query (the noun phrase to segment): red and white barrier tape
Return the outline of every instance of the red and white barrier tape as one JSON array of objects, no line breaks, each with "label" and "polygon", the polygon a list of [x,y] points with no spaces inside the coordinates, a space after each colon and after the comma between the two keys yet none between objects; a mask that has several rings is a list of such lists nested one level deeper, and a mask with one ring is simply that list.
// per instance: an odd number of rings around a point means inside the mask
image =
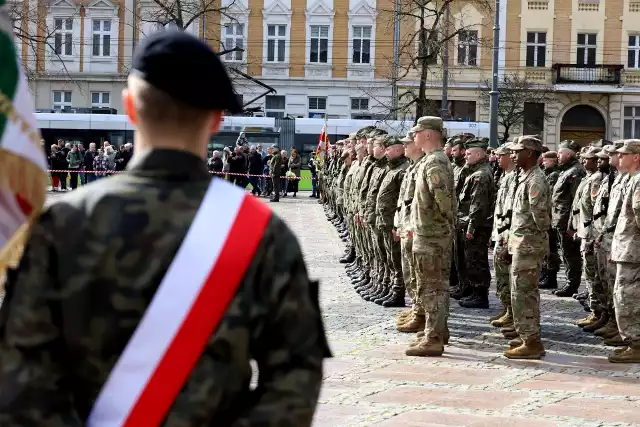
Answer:
[{"label": "red and white barrier tape", "polygon": [[[47,170],[48,173],[74,173],[97,174],[115,174],[120,173],[125,171],[115,171],[111,170],[107,171],[96,171],[74,170]],[[273,178],[269,175],[247,174],[236,173],[222,172],[215,172],[209,171],[210,174],[223,175],[241,176],[250,177],[254,177]],[[281,179],[311,180],[318,179],[311,177],[294,177],[280,176]]]}]

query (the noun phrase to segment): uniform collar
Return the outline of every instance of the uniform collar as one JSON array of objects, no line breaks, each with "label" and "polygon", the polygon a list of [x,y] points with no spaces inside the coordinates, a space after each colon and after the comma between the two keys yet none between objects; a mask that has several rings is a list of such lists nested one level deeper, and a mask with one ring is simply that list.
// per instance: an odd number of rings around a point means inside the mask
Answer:
[{"label": "uniform collar", "polygon": [[135,154],[127,166],[127,170],[137,175],[161,177],[171,177],[182,180],[206,180],[211,179],[204,159],[190,153],[178,150],[166,149],[157,149]]}]

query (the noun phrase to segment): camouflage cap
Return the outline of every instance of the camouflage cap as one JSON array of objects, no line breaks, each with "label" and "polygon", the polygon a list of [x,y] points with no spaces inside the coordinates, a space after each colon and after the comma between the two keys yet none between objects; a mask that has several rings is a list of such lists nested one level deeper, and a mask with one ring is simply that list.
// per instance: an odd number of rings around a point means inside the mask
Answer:
[{"label": "camouflage cap", "polygon": [[551,150],[546,146],[543,145],[542,150],[542,152],[543,154]]},{"label": "camouflage cap", "polygon": [[406,136],[401,139],[401,142],[407,144],[405,143],[410,143],[414,141],[415,135],[415,133],[411,131],[409,131]]},{"label": "camouflage cap", "polygon": [[384,140],[383,138],[382,142],[386,149],[387,148],[396,145],[403,145],[403,142],[398,137],[390,135],[385,135]]},{"label": "camouflage cap", "polygon": [[542,151],[542,141],[534,136],[530,135],[522,136],[517,139],[517,142],[514,142],[512,146],[512,150],[517,151],[527,149],[541,153]]},{"label": "camouflage cap", "polygon": [[613,144],[616,149],[621,148],[624,144],[624,140],[617,140],[613,142]]},{"label": "camouflage cap", "polygon": [[415,126],[411,130],[416,133],[421,131],[428,130],[432,130],[442,132],[443,126],[443,122],[440,117],[432,116],[423,116],[418,119]]},{"label": "camouflage cap", "polygon": [[542,156],[543,158],[548,159],[557,159],[557,152],[555,151],[550,150],[548,151],[543,153]]},{"label": "camouflage cap", "polygon": [[604,139],[600,139],[600,140],[591,141],[590,146],[594,147],[603,148],[604,146],[612,144],[612,142],[608,140]]},{"label": "camouflage cap", "polygon": [[335,143],[336,146],[343,146],[344,144],[344,140],[337,140]]},{"label": "camouflage cap", "polygon": [[459,133],[450,138],[452,148],[458,145],[463,145],[464,147],[465,142],[475,138],[475,135],[468,133]]},{"label": "camouflage cap", "polygon": [[508,142],[495,149],[494,154],[499,156],[503,155],[507,155],[511,154],[511,143]]},{"label": "camouflage cap", "polygon": [[372,139],[382,135],[386,135],[387,133],[387,131],[381,129],[375,128],[374,128],[367,134],[366,135],[367,139],[371,138]]},{"label": "camouflage cap", "polygon": [[608,158],[612,155],[616,153],[616,149],[614,145],[613,144],[609,144],[604,146],[601,151],[595,155],[599,158]]},{"label": "camouflage cap", "polygon": [[621,148],[617,149],[617,152],[623,154],[640,154],[640,139],[629,139],[624,141],[624,145]]},{"label": "camouflage cap", "polygon": [[357,137],[357,132],[354,132],[350,134],[349,135],[348,139],[351,140],[356,140],[361,139]]},{"label": "camouflage cap", "polygon": [[597,156],[597,152],[598,154],[601,150],[601,148],[593,146],[589,146],[582,154],[581,152],[581,158],[589,159],[598,157]]},{"label": "camouflage cap", "polygon": [[465,149],[476,148],[487,149],[489,144],[489,140],[488,138],[480,137],[476,137],[471,139],[464,142],[464,147]]},{"label": "camouflage cap", "polygon": [[576,153],[580,152],[580,147],[575,141],[571,140],[565,140],[561,142],[560,141],[559,148],[563,148],[568,149]]},{"label": "camouflage cap", "polygon": [[359,139],[360,139],[367,136],[372,130],[376,129],[375,126],[365,126],[357,131],[356,134],[356,138]]}]

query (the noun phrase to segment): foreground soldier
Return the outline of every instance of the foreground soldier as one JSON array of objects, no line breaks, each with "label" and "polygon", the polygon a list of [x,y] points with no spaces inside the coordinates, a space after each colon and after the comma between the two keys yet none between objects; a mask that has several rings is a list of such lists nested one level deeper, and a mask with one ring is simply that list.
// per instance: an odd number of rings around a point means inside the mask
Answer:
[{"label": "foreground soldier", "polygon": [[416,185],[411,215],[411,229],[413,233],[413,253],[415,269],[417,299],[425,314],[425,324],[424,335],[406,350],[408,356],[442,356],[449,334],[447,324],[449,308],[449,273],[456,213],[454,194],[453,169],[442,147],[442,120],[437,117],[426,116],[419,119],[412,130],[415,134],[416,145],[424,152],[426,157],[421,161],[416,177]]},{"label": "foreground soldier", "polygon": [[512,257],[510,271],[511,298],[515,330],[519,336],[508,343],[512,348],[503,354],[510,359],[538,359],[545,354],[540,335],[540,297],[538,285],[542,262],[548,250],[548,239],[547,232],[551,223],[550,212],[551,206],[549,186],[542,171],[538,166],[538,158],[542,151],[542,142],[533,136],[523,136],[511,148],[516,165],[521,169],[519,175],[512,207],[512,216],[508,244],[509,253]]},{"label": "foreground soldier", "polygon": [[[0,331],[0,425],[64,427],[85,425],[246,426],[310,426],[320,390],[323,358],[328,355],[315,284],[310,282],[296,238],[284,223],[260,203],[219,178],[212,181],[203,158],[210,137],[222,124],[223,111],[240,110],[229,80],[216,54],[200,41],[181,31],[164,31],[149,36],[139,46],[123,99],[130,120],[136,124],[135,154],[124,173],[90,184],[62,197],[48,207],[36,223],[19,268],[8,281]],[[256,359],[260,373],[256,390],[250,390],[251,359]]]}]

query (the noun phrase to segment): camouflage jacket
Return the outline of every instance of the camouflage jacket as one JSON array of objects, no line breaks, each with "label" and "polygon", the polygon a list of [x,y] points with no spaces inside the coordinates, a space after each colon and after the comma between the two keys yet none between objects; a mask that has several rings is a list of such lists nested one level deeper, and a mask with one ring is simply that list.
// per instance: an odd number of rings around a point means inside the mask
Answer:
[{"label": "camouflage jacket", "polygon": [[640,174],[637,173],[628,179],[620,212],[613,237],[611,253],[611,259],[615,262],[622,262],[640,264]]},{"label": "camouflage jacket", "polygon": [[476,229],[487,227],[491,228],[493,219],[495,198],[495,186],[493,176],[493,172],[487,160],[485,159],[476,164],[467,166],[469,172],[466,177],[463,184],[459,195],[458,210],[458,228],[465,229],[467,233],[474,234]]},{"label": "camouflage jacket", "polygon": [[618,173],[611,188],[611,192],[604,224],[603,234],[612,234],[614,231],[622,208],[626,187],[630,179],[630,175],[627,173]]},{"label": "camouflage jacket", "polygon": [[[157,150],[134,156],[124,173],[84,186],[54,201],[36,222],[18,269],[11,274],[0,314],[0,426],[66,427],[84,425],[100,390],[146,310],[186,234],[208,186],[210,179],[204,160],[181,151]],[[319,306],[317,284],[310,281],[296,238],[281,219],[272,215],[254,257],[232,301],[164,421],[165,426],[195,427],[208,426],[310,426],[321,386],[323,358],[329,355]],[[250,387],[252,375],[251,360],[256,360],[260,373],[255,390]]]},{"label": "camouflage jacket", "polygon": [[554,186],[558,179],[560,174],[560,170],[558,166],[551,166],[553,167],[546,168],[544,169],[544,173],[551,189],[553,189]]},{"label": "camouflage jacket", "polygon": [[368,187],[365,202],[363,207],[364,221],[368,224],[372,226],[376,224],[376,203],[381,184],[387,171],[387,166],[388,160],[385,155],[381,158],[376,160],[372,169],[371,176],[368,183]]},{"label": "camouflage jacket", "polygon": [[455,227],[456,209],[453,170],[450,162],[442,149],[436,149],[426,155],[420,163],[419,169],[416,174],[415,192],[410,214],[411,222],[410,226],[414,237],[414,247],[418,252],[423,246],[423,242],[445,238],[452,238]]},{"label": "camouflage jacket", "polygon": [[378,161],[372,156],[367,156],[368,166],[366,164],[365,166],[355,202],[357,206],[357,211],[360,216],[364,216],[368,191],[372,173],[375,168],[375,163]]},{"label": "camouflage jacket", "polygon": [[336,199],[338,203],[343,204],[343,199],[344,187],[347,176],[350,166],[343,164],[336,178],[335,185],[337,199]]},{"label": "camouflage jacket", "polygon": [[504,172],[500,179],[496,197],[494,213],[492,240],[497,241],[500,235],[507,241],[511,218],[513,198],[516,187],[518,174],[515,168],[512,171]]},{"label": "camouflage jacket", "polygon": [[586,174],[584,167],[574,158],[570,163],[564,166],[552,191],[552,226],[562,232],[566,232],[571,215],[571,208],[575,194],[581,181]]},{"label": "camouflage jacket", "polygon": [[594,240],[596,236],[593,226],[593,216],[594,206],[602,181],[603,174],[598,171],[589,174],[583,179],[576,193],[572,207],[572,216],[570,222],[570,228],[576,231],[576,236],[586,241]]},{"label": "camouflage jacket", "polygon": [[527,172],[520,170],[512,207],[512,218],[508,241],[508,251],[512,254],[533,254],[538,255],[547,253],[549,248],[548,236],[551,220],[550,213],[551,207],[550,188],[542,170],[535,165]]},{"label": "camouflage jacket", "polygon": [[371,158],[367,156],[359,162],[359,168],[355,172],[349,192],[349,209],[352,214],[357,214],[359,211],[359,192],[365,176],[372,164]]},{"label": "camouflage jacket", "polygon": [[360,168],[360,161],[357,159],[353,161],[345,179],[343,195],[343,206],[346,212],[350,212],[351,199],[350,195],[351,189],[354,183],[354,177],[358,172]]},{"label": "camouflage jacket", "polygon": [[459,162],[453,161],[452,165],[454,176],[454,186],[456,197],[456,204],[457,202],[457,197],[461,190],[463,184],[468,173],[468,169],[466,166],[464,159]]},{"label": "camouflage jacket", "polygon": [[407,169],[403,180],[401,186],[397,202],[396,211],[394,218],[394,227],[398,232],[401,237],[405,237],[408,231],[412,231],[410,226],[411,224],[410,219],[411,207],[413,203],[414,195],[415,191],[416,175],[421,163],[425,157],[424,155],[410,164]]},{"label": "camouflage jacket", "polygon": [[606,216],[610,197],[613,186],[618,179],[617,170],[613,169],[610,173],[604,175],[595,200],[593,208],[593,227],[596,237],[603,233]]},{"label": "camouflage jacket", "polygon": [[404,155],[399,158],[388,161],[387,169],[384,175],[384,179],[380,185],[376,203],[376,228],[389,231],[393,228],[394,216],[396,209],[401,186],[407,169],[409,165],[408,160]]}]

